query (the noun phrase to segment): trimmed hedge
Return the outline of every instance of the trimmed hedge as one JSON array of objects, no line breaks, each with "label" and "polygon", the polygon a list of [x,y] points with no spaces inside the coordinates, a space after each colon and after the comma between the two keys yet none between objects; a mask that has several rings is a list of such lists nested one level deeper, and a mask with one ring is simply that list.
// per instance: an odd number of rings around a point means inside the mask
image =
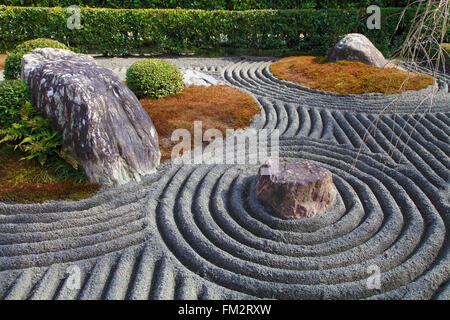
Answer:
[{"label": "trimmed hedge", "polygon": [[48,48],[69,49],[68,47],[61,43],[57,41],[49,39],[35,39],[33,40],[25,41],[17,46],[13,52],[9,53],[5,61],[4,72],[5,79],[19,79],[21,72],[21,62],[23,55],[30,53],[33,50],[37,48]]},{"label": "trimmed hedge", "polygon": [[0,5],[38,7],[66,7],[74,5],[96,8],[134,9],[144,9],[142,8],[157,9],[181,8],[188,9],[204,9],[208,10],[217,9],[229,9],[226,3],[231,1],[224,0],[144,0],[67,0],[0,0]]},{"label": "trimmed hedge", "polygon": [[372,5],[378,5],[381,7],[404,7],[408,4],[408,0],[363,0],[356,2],[352,0],[252,0],[156,0],[58,0],[0,0],[0,5],[19,6],[48,7],[65,7],[73,5],[86,6],[94,8],[122,8],[126,9],[155,8],[165,9],[172,8],[197,9],[210,10],[219,10],[223,9],[232,10],[269,9],[299,9],[312,8],[319,9],[356,7],[360,8]]},{"label": "trimmed hedge", "polygon": [[[52,38],[83,52],[93,52],[114,55],[121,55],[144,52],[174,54],[195,53],[226,48],[263,49],[278,50],[274,54],[281,55],[288,51],[297,51],[307,53],[325,55],[341,35],[351,32],[358,32],[366,34],[382,52],[388,55],[402,43],[408,29],[407,22],[393,38],[391,33],[395,30],[402,9],[387,8],[382,10],[382,30],[368,30],[366,26],[367,15],[364,9],[334,10],[278,10],[232,11],[172,10],[156,10],[148,9],[132,10],[83,8],[81,14],[81,30],[70,30],[66,25],[69,15],[64,8],[25,8],[0,6],[0,50],[10,50],[23,41],[36,38]],[[405,21],[411,21],[416,10],[411,9],[406,12]]]},{"label": "trimmed hedge", "polygon": [[127,71],[126,78],[126,85],[135,93],[138,98],[148,97],[155,98],[160,98],[181,92],[184,88],[183,77],[180,71],[176,65],[168,62],[156,59],[145,59],[133,63]]},{"label": "trimmed hedge", "polygon": [[350,0],[262,0],[232,0],[233,10],[267,9],[306,9],[310,8],[319,9],[328,9],[335,8],[333,9],[346,8],[365,8],[371,5],[377,5],[381,7],[406,7],[408,3],[408,0],[362,0],[358,1]]}]

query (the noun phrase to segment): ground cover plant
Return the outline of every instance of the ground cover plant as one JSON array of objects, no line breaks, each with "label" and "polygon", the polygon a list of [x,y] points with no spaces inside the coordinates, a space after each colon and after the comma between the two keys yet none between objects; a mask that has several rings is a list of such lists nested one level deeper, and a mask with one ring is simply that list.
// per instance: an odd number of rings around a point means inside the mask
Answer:
[{"label": "ground cover plant", "polygon": [[193,137],[193,127],[194,121],[202,121],[204,130],[211,128],[219,129],[224,136],[227,129],[235,129],[244,128],[250,125],[254,116],[260,112],[260,108],[251,96],[241,91],[225,85],[209,86],[194,86],[187,88],[179,94],[158,99],[146,98],[140,100],[141,104],[150,116],[155,126],[159,136],[159,142],[162,155],[162,161],[170,160],[172,148],[178,143],[171,141],[172,132],[176,129],[188,129]]},{"label": "ground cover plant", "polygon": [[340,61],[336,63],[327,62],[326,57],[302,56],[296,57],[288,57],[280,60],[272,64],[270,69],[273,74],[280,79],[296,83],[314,89],[344,94],[376,93],[393,94],[403,92],[407,90],[418,90],[426,88],[434,83],[434,78],[426,74],[410,73],[394,68],[380,68],[364,64],[360,62]]},{"label": "ground cover plant", "polygon": [[37,159],[43,166],[49,157],[64,156],[60,149],[62,145],[62,139],[58,132],[52,129],[48,120],[43,117],[31,104],[28,89],[26,82],[19,80],[8,80],[0,83],[0,143],[5,143],[13,147],[22,151],[26,154],[25,158],[29,160]]},{"label": "ground cover plant", "polygon": [[82,171],[70,156],[61,150],[62,142],[60,135],[51,128],[48,120],[43,118],[32,106],[29,100],[29,94],[26,82],[19,80],[8,80],[0,82],[0,167],[0,201],[15,202],[40,202],[48,200],[58,200],[69,199],[76,200],[90,196],[99,189],[98,185],[90,184]]},{"label": "ground cover plant", "polygon": [[[27,155],[22,152],[0,144],[0,202],[34,203],[38,203],[51,200],[80,200],[92,196],[100,189],[99,185],[90,183],[86,180],[78,181],[76,177],[70,175],[64,162],[55,158],[51,159],[44,167],[35,160],[21,160]],[[62,169],[65,173],[61,172]]]}]

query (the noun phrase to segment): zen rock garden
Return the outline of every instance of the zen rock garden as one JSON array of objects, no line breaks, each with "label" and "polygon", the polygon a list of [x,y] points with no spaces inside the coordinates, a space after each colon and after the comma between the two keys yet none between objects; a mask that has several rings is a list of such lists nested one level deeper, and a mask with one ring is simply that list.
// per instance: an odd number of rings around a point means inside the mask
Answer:
[{"label": "zen rock garden", "polygon": [[[109,57],[77,52],[52,40],[38,39],[36,45],[24,44],[5,59],[5,80],[0,83],[0,142],[2,161],[0,187],[0,299],[388,299],[449,299],[450,259],[449,252],[450,110],[449,75],[444,72],[433,72],[425,66],[386,58],[364,34],[343,34],[325,57],[303,56],[278,57],[241,55],[213,57],[135,56]],[[179,141],[171,134],[178,128],[195,138],[194,120],[216,133],[248,134],[252,130],[279,131],[278,145],[268,145],[268,156],[255,163],[176,163],[171,152]],[[80,273],[80,287],[72,288],[69,278],[74,267]],[[235,148],[224,153],[250,157],[250,150]],[[370,282],[371,269],[381,270],[378,286]],[[395,88],[389,92],[382,81],[389,73]],[[203,146],[215,139],[201,135]],[[16,177],[19,167],[27,172]]]}]

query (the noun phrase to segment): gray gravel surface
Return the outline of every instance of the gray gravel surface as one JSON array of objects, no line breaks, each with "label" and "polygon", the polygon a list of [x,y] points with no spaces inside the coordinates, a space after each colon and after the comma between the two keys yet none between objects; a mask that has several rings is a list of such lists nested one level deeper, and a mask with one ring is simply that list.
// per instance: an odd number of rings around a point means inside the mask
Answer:
[{"label": "gray gravel surface", "polygon": [[[310,220],[287,221],[276,218],[271,210],[258,201],[253,192],[258,165],[185,165],[165,164],[141,182],[104,190],[92,198],[77,202],[54,202],[32,205],[0,205],[0,298],[7,299],[246,299],[250,298],[303,299],[449,299],[450,259],[449,255],[450,133],[450,96],[448,91],[449,77],[441,74],[437,86],[418,92],[388,96],[374,94],[345,96],[316,91],[276,79],[268,69],[273,58],[236,57],[203,59],[191,58],[167,59],[182,67],[202,71],[251,94],[263,109],[251,126],[255,128],[279,129],[281,133],[280,152],[281,157],[310,160],[330,170],[339,193],[337,204],[326,213]],[[124,77],[127,68],[135,59],[101,59],[97,62]],[[367,282],[371,265],[381,270],[381,288],[369,290]],[[80,288],[73,288],[68,266],[78,266],[81,278]],[[432,107],[428,96],[433,89],[434,96]]]}]

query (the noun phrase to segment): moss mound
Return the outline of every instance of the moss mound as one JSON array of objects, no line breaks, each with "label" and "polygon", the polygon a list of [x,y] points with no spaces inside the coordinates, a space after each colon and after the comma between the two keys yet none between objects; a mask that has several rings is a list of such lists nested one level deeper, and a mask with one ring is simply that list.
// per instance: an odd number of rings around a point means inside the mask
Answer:
[{"label": "moss mound", "polygon": [[425,74],[409,73],[396,68],[379,68],[367,65],[360,62],[341,61],[334,63],[329,63],[326,58],[322,57],[304,56],[288,57],[280,60],[272,64],[270,68],[272,73],[280,79],[296,83],[314,89],[344,94],[380,93],[387,94],[394,94],[409,90],[418,90],[426,88],[434,83],[434,78]]}]

